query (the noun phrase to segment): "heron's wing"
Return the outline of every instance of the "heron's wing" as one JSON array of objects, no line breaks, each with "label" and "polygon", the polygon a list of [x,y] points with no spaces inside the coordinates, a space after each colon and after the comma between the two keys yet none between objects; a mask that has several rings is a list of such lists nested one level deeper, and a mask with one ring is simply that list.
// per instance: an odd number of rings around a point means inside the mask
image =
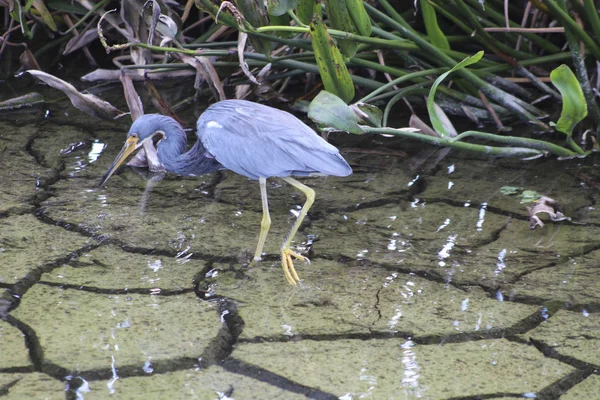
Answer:
[{"label": "heron's wing", "polygon": [[260,177],[303,175],[318,173],[342,176],[350,175],[351,170],[336,148],[325,141],[306,125],[289,113],[256,103],[239,100],[220,101],[207,109],[198,122],[198,137],[210,153],[225,167],[253,179]]}]

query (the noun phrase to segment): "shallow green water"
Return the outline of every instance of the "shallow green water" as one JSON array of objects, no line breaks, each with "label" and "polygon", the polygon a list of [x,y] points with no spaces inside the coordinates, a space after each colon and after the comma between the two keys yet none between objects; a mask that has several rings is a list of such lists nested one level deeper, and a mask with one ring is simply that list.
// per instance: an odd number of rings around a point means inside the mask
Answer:
[{"label": "shallow green water", "polygon": [[[0,125],[0,289],[0,393],[8,398],[115,398],[282,399],[392,399],[559,398],[596,398],[600,385],[596,370],[600,364],[600,312],[598,175],[594,160],[487,160],[451,151],[438,162],[423,162],[426,154],[412,143],[386,138],[332,137],[355,171],[351,177],[302,179],[317,191],[317,200],[293,244],[311,258],[311,264],[295,264],[303,281],[295,288],[285,282],[277,251],[304,198],[278,179],[270,181],[268,188],[273,225],[267,242],[265,259],[256,267],[248,268],[260,228],[261,210],[258,183],[225,171],[197,178],[167,177],[149,184],[146,176],[128,168],[100,189],[97,183],[120,149],[127,127],[122,123],[93,120],[63,103],[52,105],[48,118],[42,108],[8,116]],[[528,214],[519,197],[501,194],[502,186],[517,186],[555,198],[571,221],[552,223],[530,231]]]}]

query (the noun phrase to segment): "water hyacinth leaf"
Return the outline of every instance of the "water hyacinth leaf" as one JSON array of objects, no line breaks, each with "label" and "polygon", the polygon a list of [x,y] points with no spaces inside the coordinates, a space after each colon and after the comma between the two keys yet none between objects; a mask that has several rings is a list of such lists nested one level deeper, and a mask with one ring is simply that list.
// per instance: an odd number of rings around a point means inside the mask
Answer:
[{"label": "water hyacinth leaf", "polygon": [[451,73],[455,71],[475,63],[479,61],[483,56],[484,52],[480,51],[474,55],[466,58],[457,64],[448,71],[440,75],[434,82],[430,90],[427,102],[428,113],[434,130],[442,137],[447,138],[451,138],[451,133],[446,130],[442,121],[437,114],[435,105],[434,104],[434,99],[437,88],[442,81]]},{"label": "water hyacinth leaf", "polygon": [[574,74],[568,66],[563,64],[558,67],[551,72],[550,77],[553,83],[561,93],[563,103],[561,115],[556,125],[556,129],[570,137],[574,127],[586,117],[588,113],[586,100],[578,80]]},{"label": "water hyacinth leaf", "polygon": [[59,90],[66,94],[72,102],[73,106],[80,110],[85,112],[90,115],[104,119],[114,119],[124,114],[123,113],[107,102],[91,94],[83,94],[79,92],[70,84],[54,76],[38,70],[27,70],[27,72],[39,80],[54,88]]},{"label": "water hyacinth leaf", "polygon": [[[329,24],[332,29],[338,30],[350,33],[356,33],[357,31],[346,4],[346,0],[325,0],[326,11],[329,20]],[[356,42],[346,39],[338,39],[338,45],[341,52],[346,58],[350,58],[354,56],[357,50],[358,45]]]},{"label": "water hyacinth leaf", "polygon": [[346,0],[348,11],[351,18],[358,33],[363,36],[370,36],[372,32],[372,26],[371,19],[368,14],[365,8],[362,0]]},{"label": "water hyacinth leaf", "polygon": [[359,125],[359,118],[352,110],[342,99],[335,95],[326,91],[321,91],[312,101],[308,107],[308,117],[313,120],[322,131],[342,131],[357,134],[364,134],[363,130]]},{"label": "water hyacinth leaf", "polygon": [[297,7],[299,3],[299,0],[267,0],[268,8],[268,14],[275,16],[280,16]]},{"label": "water hyacinth leaf", "polygon": [[352,80],[339,49],[337,47],[328,33],[324,23],[319,17],[315,22],[311,22],[310,27],[310,32],[314,51],[319,71],[325,90],[337,96],[347,103],[353,99],[355,92]]},{"label": "water hyacinth leaf", "polygon": [[423,18],[429,41],[437,48],[450,50],[449,42],[443,32],[440,28],[438,24],[435,9],[430,3],[429,0],[421,0],[420,2]]}]

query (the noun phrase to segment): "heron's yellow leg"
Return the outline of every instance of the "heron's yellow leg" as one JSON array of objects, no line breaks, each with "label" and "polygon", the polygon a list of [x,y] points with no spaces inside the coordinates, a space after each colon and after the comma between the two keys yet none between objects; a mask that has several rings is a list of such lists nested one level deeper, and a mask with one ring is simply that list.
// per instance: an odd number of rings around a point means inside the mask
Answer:
[{"label": "heron's yellow leg", "polygon": [[304,219],[315,200],[315,191],[309,187],[290,177],[283,177],[282,179],[304,193],[306,197],[306,200],[295,223],[294,223],[281,247],[282,264],[286,278],[290,284],[295,285],[300,279],[294,267],[292,258],[303,261],[309,262],[308,258],[305,257],[292,251],[290,247],[291,242],[301,225]]},{"label": "heron's yellow leg", "polygon": [[264,246],[271,223],[271,220],[268,207],[267,191],[266,186],[266,178],[261,177],[259,180],[261,195],[263,215],[261,223],[261,228],[258,242],[257,246],[252,263],[256,263],[256,262],[261,260],[261,257]]}]

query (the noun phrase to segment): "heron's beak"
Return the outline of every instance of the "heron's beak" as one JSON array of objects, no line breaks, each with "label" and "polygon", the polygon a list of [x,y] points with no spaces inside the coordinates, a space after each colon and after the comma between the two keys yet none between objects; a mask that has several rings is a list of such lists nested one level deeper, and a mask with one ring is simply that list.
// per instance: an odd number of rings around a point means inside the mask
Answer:
[{"label": "heron's beak", "polygon": [[139,140],[137,136],[130,136],[125,143],[119,154],[113,162],[109,169],[100,182],[99,186],[101,186],[117,171],[120,166],[128,157],[130,155],[142,145],[142,143],[139,143]]}]

